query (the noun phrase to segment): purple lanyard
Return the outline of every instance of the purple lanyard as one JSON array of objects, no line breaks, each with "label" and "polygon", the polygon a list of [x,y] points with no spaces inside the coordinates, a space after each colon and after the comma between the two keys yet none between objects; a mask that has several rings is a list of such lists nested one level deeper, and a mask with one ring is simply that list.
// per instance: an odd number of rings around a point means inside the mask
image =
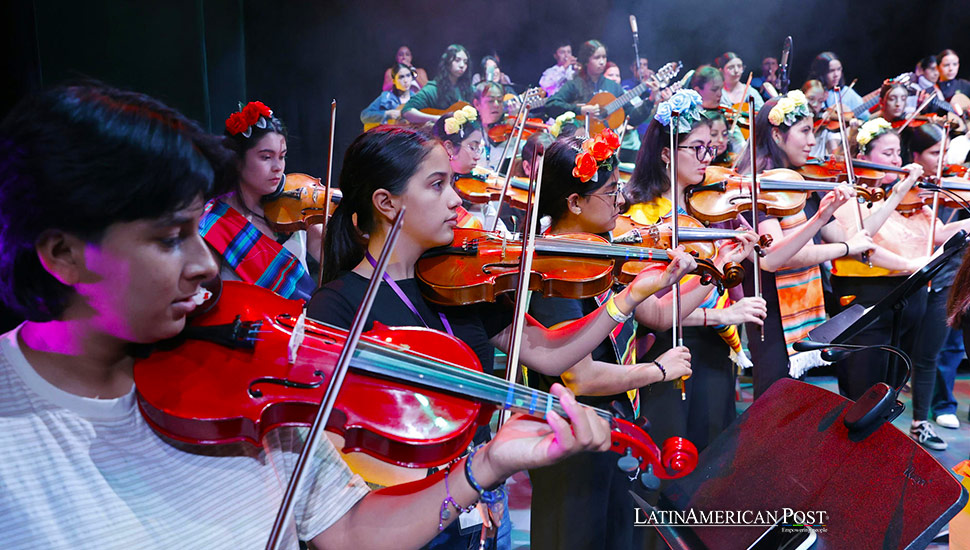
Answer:
[{"label": "purple lanyard", "polygon": [[[418,311],[413,303],[396,282],[385,272],[383,275],[383,281],[387,283],[408,308],[422,323],[427,328],[431,328]],[[443,326],[449,335],[454,336],[453,331],[446,317],[443,313],[439,312],[438,314]],[[376,268],[376,261],[367,250],[364,255],[372,267]]]}]

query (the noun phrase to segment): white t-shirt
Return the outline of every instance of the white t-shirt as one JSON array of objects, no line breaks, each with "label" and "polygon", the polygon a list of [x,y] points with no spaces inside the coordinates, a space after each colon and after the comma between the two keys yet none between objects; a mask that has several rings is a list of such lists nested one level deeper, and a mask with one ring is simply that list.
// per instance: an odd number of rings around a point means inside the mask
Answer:
[{"label": "white t-shirt", "polygon": [[[6,549],[72,548],[115,549],[264,548],[305,431],[301,428],[275,429],[264,438],[262,450],[247,444],[178,448],[154,433],[137,410],[134,390],[118,399],[89,399],[62,391],[39,376],[27,362],[18,345],[18,328],[0,337],[0,546]],[[310,539],[330,526],[368,492],[364,481],[351,473],[329,441],[322,441],[296,509],[300,539]],[[296,548],[292,526],[282,547]]]}]

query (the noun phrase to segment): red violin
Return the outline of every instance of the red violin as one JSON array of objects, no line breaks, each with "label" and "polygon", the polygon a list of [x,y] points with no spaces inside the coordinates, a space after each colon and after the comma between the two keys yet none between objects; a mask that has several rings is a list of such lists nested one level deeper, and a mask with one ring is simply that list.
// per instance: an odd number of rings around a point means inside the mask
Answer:
[{"label": "red violin", "polygon": [[[150,425],[166,437],[194,444],[215,444],[244,441],[259,446],[263,435],[274,427],[308,425],[314,417],[348,332],[307,319],[304,330],[297,329],[302,313],[302,302],[283,298],[266,289],[237,282],[226,282],[218,301],[196,318],[170,346],[135,363],[134,372],[139,408]],[[450,335],[423,328],[392,328],[377,324],[362,337],[326,429],[344,436],[344,452],[359,451],[396,465],[419,468],[441,465],[463,454],[478,427],[487,425],[497,406],[542,418],[551,410],[567,418],[556,397],[484,374],[473,349]],[[625,455],[621,467],[633,471],[651,466],[658,477],[670,479],[688,474],[697,464],[697,450],[687,439],[669,438],[661,451],[643,430],[602,410],[596,411],[612,425],[612,450]]]}]

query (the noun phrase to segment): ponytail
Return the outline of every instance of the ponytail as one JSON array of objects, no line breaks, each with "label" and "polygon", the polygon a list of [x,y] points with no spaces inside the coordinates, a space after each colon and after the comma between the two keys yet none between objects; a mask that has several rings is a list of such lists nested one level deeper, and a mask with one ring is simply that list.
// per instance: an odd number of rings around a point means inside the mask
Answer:
[{"label": "ponytail", "polygon": [[382,188],[396,196],[402,195],[406,189],[407,183],[431,149],[429,145],[437,142],[425,133],[404,127],[380,126],[358,136],[350,146],[345,155],[339,185],[342,195],[341,200],[329,222],[324,247],[323,282],[333,281],[343,272],[352,269],[364,258],[367,242],[365,236],[376,229],[372,201],[373,193]]}]

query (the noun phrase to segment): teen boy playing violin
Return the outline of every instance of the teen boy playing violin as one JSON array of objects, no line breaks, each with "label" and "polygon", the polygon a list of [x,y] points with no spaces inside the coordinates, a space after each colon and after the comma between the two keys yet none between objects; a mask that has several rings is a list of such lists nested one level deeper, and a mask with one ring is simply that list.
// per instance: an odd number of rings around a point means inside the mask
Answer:
[{"label": "teen boy playing violin", "polygon": [[[0,125],[0,282],[5,303],[29,320],[0,338],[0,510],[5,548],[166,548],[263,547],[302,437],[300,428],[281,428],[269,432],[259,449],[241,444],[202,448],[176,444],[153,433],[135,407],[131,348],[175,336],[182,330],[203,281],[215,275],[218,268],[197,230],[205,199],[214,193],[214,166],[225,162],[226,153],[192,121],[150,97],[91,84],[53,89],[24,100]],[[374,494],[341,462],[332,446],[324,442],[311,459],[312,481],[298,499],[295,531],[287,533],[285,547],[295,549],[297,536],[316,548],[417,548],[425,543],[479,497],[463,475],[439,476]],[[561,388],[555,388],[572,424],[553,414],[547,423],[516,417],[473,457],[472,474],[483,487],[493,486],[515,471],[547,464],[581,450],[606,450],[609,427]]]}]

